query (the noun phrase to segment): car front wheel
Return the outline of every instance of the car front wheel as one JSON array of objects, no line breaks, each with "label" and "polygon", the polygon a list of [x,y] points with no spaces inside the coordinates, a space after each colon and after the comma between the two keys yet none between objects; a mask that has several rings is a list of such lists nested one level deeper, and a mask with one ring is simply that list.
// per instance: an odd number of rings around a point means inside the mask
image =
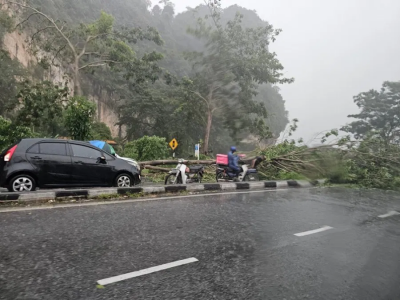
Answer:
[{"label": "car front wheel", "polygon": [[11,192],[26,192],[35,191],[36,189],[36,183],[35,181],[31,176],[27,175],[16,175],[10,182],[8,186],[8,190]]},{"label": "car front wheel", "polygon": [[121,174],[116,177],[115,184],[116,187],[123,188],[130,187],[134,185],[134,180],[133,182],[132,176],[129,175],[124,173],[125,174]]}]

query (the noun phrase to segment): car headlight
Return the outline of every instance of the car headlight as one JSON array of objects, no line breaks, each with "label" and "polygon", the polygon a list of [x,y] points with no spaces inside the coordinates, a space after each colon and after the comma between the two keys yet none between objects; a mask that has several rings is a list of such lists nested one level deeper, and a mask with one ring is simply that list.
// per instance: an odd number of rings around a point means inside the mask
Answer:
[{"label": "car headlight", "polygon": [[129,164],[137,168],[138,170],[139,171],[140,171],[140,167],[138,163],[137,162],[129,161],[128,162]]}]

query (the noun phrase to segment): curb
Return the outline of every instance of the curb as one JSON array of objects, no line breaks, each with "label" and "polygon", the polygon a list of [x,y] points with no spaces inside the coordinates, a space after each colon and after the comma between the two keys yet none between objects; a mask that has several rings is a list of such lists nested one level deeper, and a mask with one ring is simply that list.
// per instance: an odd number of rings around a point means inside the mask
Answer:
[{"label": "curb", "polygon": [[190,184],[186,185],[155,186],[143,187],[121,188],[107,188],[85,189],[58,190],[48,191],[42,191],[23,193],[0,193],[0,203],[15,202],[27,202],[48,200],[52,200],[62,198],[83,198],[87,199],[94,198],[101,196],[147,194],[163,194],[168,193],[191,192],[224,191],[242,190],[263,189],[301,188],[307,188],[315,186],[318,182],[311,182],[299,180],[290,180],[288,181],[269,181],[247,182],[223,183]]}]

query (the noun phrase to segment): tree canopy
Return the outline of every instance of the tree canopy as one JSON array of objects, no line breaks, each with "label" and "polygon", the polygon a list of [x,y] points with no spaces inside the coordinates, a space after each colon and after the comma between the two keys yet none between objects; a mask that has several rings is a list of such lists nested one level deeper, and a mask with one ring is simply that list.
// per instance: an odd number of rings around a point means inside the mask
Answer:
[{"label": "tree canopy", "polygon": [[364,92],[354,97],[354,101],[361,110],[361,113],[350,115],[348,117],[357,119],[357,121],[352,122],[344,127],[343,130],[350,133],[353,133],[356,138],[362,139],[371,134],[377,135],[383,139],[386,143],[392,143],[399,144],[400,140],[400,82],[391,82],[388,81],[384,82],[380,91],[374,90],[373,89],[367,92]]},{"label": "tree canopy", "polygon": [[205,133],[204,149],[207,153],[214,114],[220,112],[219,115],[234,134],[241,130],[251,128],[258,128],[263,126],[263,121],[267,116],[267,112],[263,102],[254,101],[257,89],[257,84],[291,83],[294,79],[284,78],[282,73],[283,67],[277,58],[275,53],[271,53],[268,48],[270,43],[280,32],[269,25],[264,27],[250,28],[243,28],[242,23],[243,16],[238,13],[235,17],[223,26],[216,22],[216,26],[208,25],[203,18],[199,20],[196,28],[189,28],[188,32],[197,38],[204,41],[205,51],[193,51],[186,54],[187,59],[193,64],[192,83],[194,88],[188,87],[189,90],[199,97],[199,101],[204,101],[207,118]]},{"label": "tree canopy", "polygon": [[[278,33],[270,24],[260,19],[255,12],[236,6],[221,10],[220,1],[205,1],[206,4],[176,15],[172,1],[161,1],[150,10],[149,2],[144,0],[116,1],[93,0],[89,1],[33,0],[26,2],[6,1],[20,4],[12,6],[14,21],[5,18],[8,29],[12,23],[29,36],[29,44],[41,63],[42,72],[46,72],[46,67],[57,66],[67,71],[74,83],[75,95],[89,96],[104,92],[110,100],[106,105],[119,116],[117,122],[108,126],[119,126],[122,140],[138,139],[144,135],[157,135],[167,139],[176,138],[181,142],[178,151],[192,151],[193,144],[201,141],[203,150],[225,152],[228,145],[236,143],[252,135],[258,139],[279,135],[288,122],[284,101],[274,84],[291,82],[291,78],[284,78],[281,72],[283,68],[277,59],[276,54],[269,51],[269,45]],[[2,100],[6,104],[17,95],[17,88]],[[213,99],[205,101],[213,88]],[[16,78],[9,75],[11,81]],[[211,115],[211,127],[208,120]]]}]

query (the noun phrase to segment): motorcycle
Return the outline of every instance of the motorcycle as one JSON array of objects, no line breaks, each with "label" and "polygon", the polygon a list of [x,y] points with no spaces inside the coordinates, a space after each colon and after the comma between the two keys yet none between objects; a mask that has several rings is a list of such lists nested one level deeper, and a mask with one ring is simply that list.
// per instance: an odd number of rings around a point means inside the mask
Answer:
[{"label": "motorcycle", "polygon": [[172,184],[185,184],[197,182],[197,183],[201,183],[203,177],[204,171],[204,166],[200,165],[187,167],[182,159],[180,159],[177,166],[169,172],[165,179],[165,185]]},{"label": "motorcycle", "polygon": [[224,181],[237,181],[241,182],[246,181],[259,181],[259,177],[258,174],[257,169],[253,168],[249,168],[249,165],[245,164],[244,163],[241,167],[242,171],[238,174],[233,170],[227,166],[225,165],[217,165],[216,176],[216,180],[217,182]]}]

